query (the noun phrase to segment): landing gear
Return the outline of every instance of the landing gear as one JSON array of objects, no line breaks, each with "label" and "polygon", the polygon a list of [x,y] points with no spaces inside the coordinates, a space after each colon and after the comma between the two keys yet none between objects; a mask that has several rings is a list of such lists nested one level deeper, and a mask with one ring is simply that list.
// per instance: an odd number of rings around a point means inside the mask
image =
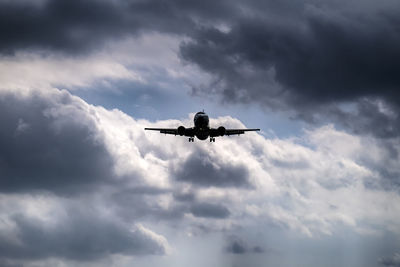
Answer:
[{"label": "landing gear", "polygon": [[188,141],[189,139],[189,142],[194,142],[194,137],[189,137]]},{"label": "landing gear", "polygon": [[211,137],[210,140],[210,142],[215,142],[215,138]]}]

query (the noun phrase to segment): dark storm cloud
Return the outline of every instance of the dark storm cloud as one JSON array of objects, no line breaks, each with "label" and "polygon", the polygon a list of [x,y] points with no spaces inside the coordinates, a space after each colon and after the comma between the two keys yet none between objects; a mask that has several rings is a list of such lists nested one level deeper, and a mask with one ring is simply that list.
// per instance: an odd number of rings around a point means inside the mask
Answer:
[{"label": "dark storm cloud", "polygon": [[[195,32],[191,41],[182,44],[180,50],[182,58],[197,65],[215,77],[215,82],[208,87],[194,88],[194,93],[216,93],[222,96],[223,101],[242,102],[256,102],[271,108],[293,109],[297,111],[297,117],[312,121],[315,113],[324,114],[325,118],[330,116],[326,107],[334,106],[338,103],[348,101],[357,103],[361,99],[381,99],[391,106],[395,116],[391,117],[384,113],[364,108],[365,103],[361,101],[356,107],[358,114],[348,114],[342,111],[346,123],[351,129],[361,131],[365,128],[370,133],[383,137],[397,136],[400,101],[399,86],[400,52],[398,48],[400,44],[400,20],[394,14],[400,10],[400,5],[394,2],[382,7],[375,3],[369,3],[377,7],[380,11],[364,8],[362,1],[352,2],[353,11],[346,10],[345,3],[338,2],[328,7],[321,4],[315,5],[304,0],[303,5],[288,5],[287,11],[277,7],[275,17],[269,9],[254,10],[254,16],[240,17],[232,24],[229,31],[223,31],[213,27],[204,27]],[[362,120],[356,125],[348,123],[349,120]],[[298,10],[297,15],[290,15],[293,10]],[[378,121],[380,127],[372,127]]]},{"label": "dark storm cloud", "polygon": [[222,1],[217,3],[213,1],[169,1],[156,0],[144,1],[117,1],[95,0],[82,1],[78,0],[48,0],[41,3],[36,3],[25,1],[0,1],[0,34],[2,41],[0,45],[0,52],[13,52],[19,49],[49,49],[71,53],[78,53],[87,52],[109,40],[118,40],[125,37],[137,34],[143,31],[157,31],[169,33],[182,33],[189,32],[194,27],[196,17],[208,19],[219,15],[221,10],[229,10],[229,6]]},{"label": "dark storm cloud", "polygon": [[51,223],[33,218],[22,214],[17,214],[12,217],[13,221],[16,225],[17,237],[18,242],[11,242],[15,237],[12,236],[12,231],[9,233],[1,233],[0,238],[0,259],[6,260],[19,259],[17,260],[44,259],[54,257],[82,261],[98,259],[113,254],[138,255],[149,254],[164,254],[165,250],[164,246],[140,229],[132,230],[125,225],[113,220],[100,217],[89,210],[75,209],[69,209],[68,216],[58,219],[57,223]]},{"label": "dark storm cloud", "polygon": [[228,209],[225,206],[216,204],[208,203],[195,203],[197,204],[193,204],[190,208],[190,212],[196,217],[215,218],[219,219],[223,219],[229,217],[230,213]]},{"label": "dark storm cloud", "polygon": [[[0,192],[24,192],[34,190],[48,190],[58,193],[77,193],[88,190],[96,184],[105,182],[112,177],[113,160],[103,144],[96,137],[95,125],[79,107],[73,108],[74,102],[71,95],[65,92],[48,97],[38,94],[28,97],[18,97],[12,94],[4,93],[0,94],[0,170],[1,174],[0,185]],[[61,115],[56,115],[59,109],[68,107],[76,113]]]},{"label": "dark storm cloud", "polygon": [[399,103],[391,103],[383,99],[370,99],[363,97],[356,102],[351,111],[345,111],[333,106],[325,108],[325,113],[328,113],[330,118],[340,122],[345,126],[352,129],[357,134],[368,133],[381,138],[388,138],[395,137],[400,135],[400,108]]},{"label": "dark storm cloud", "polygon": [[227,244],[224,250],[228,253],[236,254],[255,253],[264,253],[265,251],[262,247],[258,246],[252,246],[254,247],[249,246],[246,242],[236,236],[230,236],[227,240]]},{"label": "dark storm cloud", "polygon": [[48,49],[52,49],[70,52],[82,52],[79,50],[86,50],[104,39],[121,37],[129,30],[134,34],[137,30],[139,25],[134,17],[126,17],[130,13],[124,12],[124,7],[118,5],[111,1],[99,1],[95,0],[83,1],[62,1],[46,1],[42,4],[13,1],[2,1],[0,4],[0,32],[2,37],[1,50],[7,52],[11,52],[18,49],[33,48]]},{"label": "dark storm cloud", "polygon": [[23,265],[19,263],[16,263],[12,261],[6,260],[1,260],[0,258],[0,266],[5,267],[23,267]]},{"label": "dark storm cloud", "polygon": [[[288,18],[288,22],[283,24],[279,21],[274,21],[258,18],[243,18],[233,25],[231,31],[226,33],[214,28],[205,28],[197,31],[193,41],[184,43],[181,48],[183,58],[196,63],[205,70],[215,74],[227,84],[223,88],[224,96],[236,101],[240,96],[240,88],[248,91],[245,96],[254,100],[258,97],[264,99],[266,95],[271,97],[281,94],[289,93],[294,103],[305,100],[317,103],[335,100],[351,100],[361,96],[383,95],[399,99],[397,88],[400,82],[397,72],[400,66],[400,53],[397,48],[400,43],[400,36],[396,28],[400,25],[399,20],[388,16],[382,16],[383,22],[377,24],[375,19],[359,20],[355,17],[341,18],[331,17],[315,12],[307,12],[303,18]],[[277,81],[284,86],[279,92],[262,85],[262,78],[268,79],[265,74],[271,66],[275,69]],[[251,77],[259,77],[257,81],[245,80]]]},{"label": "dark storm cloud", "polygon": [[[399,135],[398,126],[400,102],[399,86],[400,52],[400,20],[398,16],[400,6],[396,0],[383,3],[372,1],[335,1],[323,2],[310,0],[304,1],[186,1],[178,0],[168,1],[154,0],[146,1],[60,0],[35,3],[24,1],[0,1],[0,51],[4,53],[27,49],[53,50],[69,53],[87,53],[109,41],[117,41],[126,37],[148,32],[158,32],[188,37],[180,48],[180,55],[185,61],[195,64],[215,77],[213,84],[192,89],[194,93],[205,94],[213,93],[221,96],[223,101],[255,103],[274,109],[296,110],[295,117],[315,122],[315,113],[338,121],[356,131],[361,131],[365,128],[367,132],[385,138]],[[366,111],[360,99],[381,99],[392,107],[395,117],[379,112],[370,117],[374,109]],[[347,101],[356,103],[357,115],[339,109],[335,110],[336,104]],[[382,130],[373,131],[373,127],[378,121]],[[355,125],[348,122],[360,120],[364,123]]]},{"label": "dark storm cloud", "polygon": [[178,201],[185,202],[193,202],[195,199],[195,194],[191,192],[185,193],[179,192],[175,192],[173,195],[174,199]]},{"label": "dark storm cloud", "polygon": [[236,165],[225,162],[221,162],[217,159],[212,158],[206,151],[196,151],[190,155],[182,165],[175,171],[174,175],[178,181],[182,181],[204,187],[208,187],[212,186],[219,187],[241,187],[246,188],[251,186],[249,179],[249,172],[246,166],[240,164]]}]

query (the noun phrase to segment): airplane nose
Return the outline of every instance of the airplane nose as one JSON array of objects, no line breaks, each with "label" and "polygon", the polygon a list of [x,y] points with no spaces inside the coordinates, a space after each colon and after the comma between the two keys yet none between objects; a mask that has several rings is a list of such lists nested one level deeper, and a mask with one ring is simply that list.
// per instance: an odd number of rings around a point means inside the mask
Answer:
[{"label": "airplane nose", "polygon": [[208,116],[200,116],[202,115],[198,116],[197,117],[195,120],[195,125],[198,127],[207,127],[208,125]]}]

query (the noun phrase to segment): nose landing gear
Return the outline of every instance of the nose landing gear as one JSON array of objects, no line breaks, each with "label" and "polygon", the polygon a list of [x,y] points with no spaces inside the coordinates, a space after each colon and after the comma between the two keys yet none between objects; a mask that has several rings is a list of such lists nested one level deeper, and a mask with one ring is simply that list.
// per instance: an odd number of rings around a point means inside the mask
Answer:
[{"label": "nose landing gear", "polygon": [[190,142],[194,142],[194,137],[189,137],[188,141]]},{"label": "nose landing gear", "polygon": [[211,137],[210,140],[210,142],[215,142],[215,138]]}]

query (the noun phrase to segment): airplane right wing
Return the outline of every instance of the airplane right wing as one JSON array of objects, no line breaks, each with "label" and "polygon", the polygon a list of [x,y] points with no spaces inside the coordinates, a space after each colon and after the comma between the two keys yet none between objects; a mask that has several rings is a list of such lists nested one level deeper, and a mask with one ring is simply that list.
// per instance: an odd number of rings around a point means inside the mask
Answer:
[{"label": "airplane right wing", "polygon": [[227,136],[234,135],[238,135],[243,134],[248,131],[260,131],[260,129],[226,129],[222,126],[216,129],[210,129],[210,135],[211,137],[215,137],[227,135]]},{"label": "airplane right wing", "polygon": [[260,131],[260,129],[226,129],[225,134],[226,135],[238,135],[243,134],[248,131]]}]

